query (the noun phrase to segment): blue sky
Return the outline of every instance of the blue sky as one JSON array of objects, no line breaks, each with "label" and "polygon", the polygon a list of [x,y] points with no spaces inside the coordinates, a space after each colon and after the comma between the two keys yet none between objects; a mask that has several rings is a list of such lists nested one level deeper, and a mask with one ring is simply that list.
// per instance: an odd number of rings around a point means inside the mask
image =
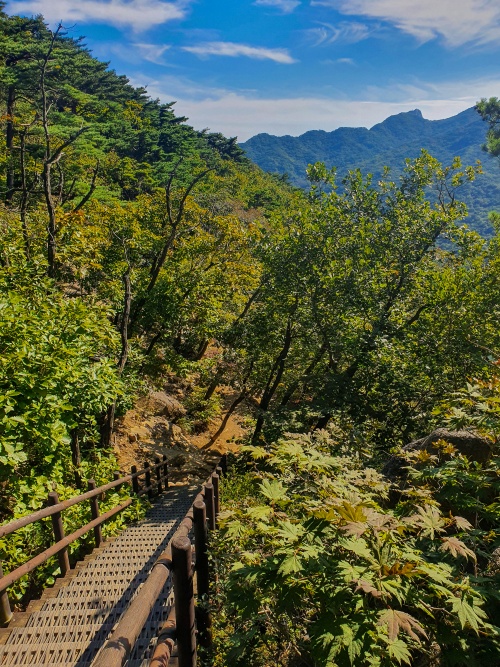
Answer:
[{"label": "blue sky", "polygon": [[244,140],[260,132],[298,135],[310,129],[332,130],[340,126],[370,126],[397,112],[420,108],[427,119],[445,118],[473,105],[479,97],[500,96],[500,0],[52,0],[11,0],[6,7],[10,13],[43,14],[52,27],[61,21],[74,36],[84,35],[95,56],[110,63],[119,74],[126,74],[134,85],[146,85],[150,94],[166,102],[176,100],[177,113],[187,116],[196,129],[208,128]]}]

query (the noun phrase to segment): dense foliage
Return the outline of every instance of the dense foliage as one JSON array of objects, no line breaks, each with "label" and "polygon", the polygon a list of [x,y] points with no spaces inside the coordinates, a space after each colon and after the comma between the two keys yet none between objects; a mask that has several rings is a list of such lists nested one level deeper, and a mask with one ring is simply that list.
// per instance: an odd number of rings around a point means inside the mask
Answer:
[{"label": "dense foliage", "polygon": [[[486,464],[474,463],[444,441],[437,442],[432,452],[422,452],[408,459],[410,477],[392,482],[377,472],[349,442],[349,433],[338,427],[311,435],[288,435],[269,448],[247,447],[248,454],[259,465],[246,472],[235,469],[225,483],[220,535],[215,538],[214,552],[219,574],[215,612],[218,664],[347,667],[351,665],[494,665],[500,658],[500,629],[496,624],[500,610],[498,553],[500,517],[500,458],[497,452]],[[460,411],[472,403],[480,414],[493,399],[495,406],[489,411],[498,426],[498,382],[494,388],[470,388],[474,398],[459,396]],[[457,407],[448,407],[450,421],[457,417]]]},{"label": "dense foliage", "polygon": [[[86,489],[86,479],[109,480],[117,466],[110,444],[115,414],[130,405],[137,393],[160,381],[165,368],[181,369],[201,358],[209,341],[219,336],[241,309],[260,272],[251,255],[266,213],[289,198],[289,189],[245,160],[234,139],[192,128],[173,112],[173,103],[163,105],[92,57],[82,40],[69,37],[61,26],[52,32],[42,19],[6,15],[0,2],[0,127],[4,137],[0,154],[0,308],[2,323],[0,330],[0,520],[7,521],[42,507],[54,487],[63,499]],[[8,571],[51,542],[48,527],[41,524],[2,541],[3,571]],[[52,562],[10,591],[19,598],[52,576],[58,567]],[[72,531],[87,510],[65,512],[66,530]],[[85,548],[85,540],[72,547],[74,552]],[[121,525],[121,518],[110,525],[110,531]],[[138,508],[126,514],[136,517]]]},{"label": "dense foliage", "polygon": [[473,185],[464,188],[461,196],[468,206],[468,224],[483,235],[490,236],[493,231],[488,221],[488,213],[498,206],[499,186],[496,161],[481,151],[481,145],[484,141],[485,127],[475,110],[471,108],[450,118],[436,121],[425,120],[419,110],[401,113],[390,117],[370,129],[345,127],[332,131],[312,130],[298,137],[285,136],[280,137],[264,134],[257,135],[240,145],[249,157],[264,169],[281,174],[287,174],[293,184],[304,188],[308,186],[305,170],[308,164],[320,161],[327,165],[337,167],[339,175],[345,176],[350,169],[360,168],[364,173],[372,173],[377,181],[381,177],[385,166],[390,166],[395,173],[400,173],[405,158],[416,158],[423,147],[442,163],[449,163],[458,153],[469,165],[478,160],[482,162],[484,174]]},{"label": "dense foliage", "polygon": [[[53,487],[64,498],[77,494],[90,476],[104,482],[117,464],[110,447],[115,416],[132,404],[137,393],[162,385],[166,372],[192,375],[199,386],[188,399],[186,423],[205,429],[221,384],[233,394],[227,416],[246,404],[258,471],[237,479],[239,491],[219,547],[224,582],[219,615],[235,633],[224,659],[246,665],[252,643],[261,646],[262,664],[358,664],[387,665],[399,662],[457,664],[464,658],[479,665],[498,658],[498,638],[493,624],[494,589],[487,563],[498,544],[498,459],[474,463],[446,448],[414,460],[405,486],[387,482],[376,469],[389,453],[441,424],[468,426],[496,438],[498,394],[495,370],[500,351],[499,237],[486,238],[462,225],[468,213],[460,193],[475,186],[480,166],[466,167],[454,155],[445,166],[425,151],[372,179],[356,169],[341,178],[320,162],[308,167],[309,193],[292,187],[282,178],[266,174],[244,157],[234,138],[194,129],[168,105],[152,99],[90,55],[82,39],[69,38],[61,27],[51,32],[41,18],[7,17],[0,2],[0,129],[5,138],[0,151],[0,449],[1,521],[7,521],[41,507]],[[2,562],[8,571],[48,542],[48,527],[43,523],[2,542]],[[51,563],[11,592],[19,598],[57,571]],[[66,516],[68,532],[85,518],[76,508]],[[235,545],[240,566],[226,558],[229,540]],[[498,233],[499,215],[490,218]]]}]

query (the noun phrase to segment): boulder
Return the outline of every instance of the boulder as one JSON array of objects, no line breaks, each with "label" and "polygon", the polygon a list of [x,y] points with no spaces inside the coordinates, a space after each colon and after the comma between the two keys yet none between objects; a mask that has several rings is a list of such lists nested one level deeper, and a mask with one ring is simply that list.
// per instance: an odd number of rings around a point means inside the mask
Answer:
[{"label": "boulder", "polygon": [[500,574],[500,547],[497,547],[492,553],[487,566],[486,574],[492,576]]},{"label": "boulder", "polygon": [[160,416],[166,416],[169,420],[174,421],[182,417],[186,414],[186,410],[182,404],[174,397],[162,391],[156,391],[143,398],[138,401],[138,407],[144,412]]},{"label": "boulder", "polygon": [[[441,439],[454,446],[457,451],[471,460],[483,463],[487,461],[492,455],[492,445],[489,440],[473,432],[464,430],[458,431],[452,431],[440,427],[425,437],[414,441],[406,445],[402,449],[403,453],[417,452],[423,450],[432,454],[437,452],[433,445]],[[408,465],[404,458],[400,456],[393,456],[388,460],[383,469],[382,473],[389,477],[395,477],[402,474],[402,468]]]}]

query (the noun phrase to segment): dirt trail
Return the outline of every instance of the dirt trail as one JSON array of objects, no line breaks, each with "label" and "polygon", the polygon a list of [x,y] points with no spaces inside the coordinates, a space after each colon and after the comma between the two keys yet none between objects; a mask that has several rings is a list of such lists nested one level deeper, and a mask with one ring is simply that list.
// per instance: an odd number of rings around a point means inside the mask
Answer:
[{"label": "dirt trail", "polygon": [[226,409],[233,399],[232,394],[224,392],[224,407],[223,414],[210,422],[208,430],[198,435],[185,433],[181,427],[176,423],[182,415],[182,393],[178,391],[178,397],[160,392],[155,392],[139,400],[133,409],[117,420],[113,440],[114,448],[121,471],[128,472],[131,466],[139,464],[165,454],[169,464],[169,475],[172,483],[177,484],[200,481],[206,478],[222,454],[237,450],[246,432],[244,421],[244,407],[240,412],[236,411],[230,418],[223,433],[210,449],[203,449],[220,425]]}]

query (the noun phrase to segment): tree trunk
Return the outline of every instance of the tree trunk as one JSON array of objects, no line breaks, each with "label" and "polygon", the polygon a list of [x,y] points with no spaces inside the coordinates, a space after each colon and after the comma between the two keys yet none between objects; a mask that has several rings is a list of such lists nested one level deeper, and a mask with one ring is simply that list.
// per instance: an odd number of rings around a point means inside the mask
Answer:
[{"label": "tree trunk", "polygon": [[248,393],[247,389],[243,388],[241,392],[233,402],[227,412],[218,430],[213,434],[208,443],[204,445],[201,449],[205,450],[209,448],[213,445],[223,432],[231,416],[236,409],[239,404],[245,399]]},{"label": "tree trunk", "polygon": [[8,90],[7,107],[6,139],[7,159],[6,190],[5,202],[9,206],[12,202],[14,191],[14,182],[15,174],[13,162],[13,150],[14,128],[15,91],[14,86],[9,86]]},{"label": "tree trunk", "polygon": [[252,443],[257,442],[264,424],[265,414],[268,410],[271,401],[281,380],[285,368],[285,364],[290,348],[292,340],[292,334],[291,315],[288,320],[283,347],[271,371],[263,394],[259,404],[260,413],[257,419],[255,429],[252,438]]},{"label": "tree trunk", "polygon": [[43,186],[48,216],[47,235],[47,250],[48,272],[49,277],[54,278],[56,274],[56,213],[52,194],[51,179],[51,163],[46,160],[43,170]]},{"label": "tree trunk", "polygon": [[219,369],[215,375],[208,387],[204,396],[204,400],[207,401],[210,399],[220,383],[222,377],[222,373]]},{"label": "tree trunk", "polygon": [[82,478],[80,473],[81,465],[81,455],[79,441],[78,428],[74,428],[71,432],[71,450],[72,460],[74,471],[75,484],[77,488],[82,488]]},{"label": "tree trunk", "polygon": [[300,385],[307,381],[309,377],[317,365],[321,360],[325,353],[327,348],[326,344],[323,344],[309,365],[299,379],[292,383],[285,393],[280,403],[281,407],[285,407],[289,402]]},{"label": "tree trunk", "polygon": [[[130,315],[131,295],[130,268],[126,272],[122,277],[124,285],[124,305],[120,328],[121,340],[122,345],[121,352],[118,364],[118,370],[121,375],[128,359],[128,324]],[[111,443],[111,436],[113,431],[116,408],[116,399],[108,408],[101,418],[101,445],[104,447],[109,447]]]}]

